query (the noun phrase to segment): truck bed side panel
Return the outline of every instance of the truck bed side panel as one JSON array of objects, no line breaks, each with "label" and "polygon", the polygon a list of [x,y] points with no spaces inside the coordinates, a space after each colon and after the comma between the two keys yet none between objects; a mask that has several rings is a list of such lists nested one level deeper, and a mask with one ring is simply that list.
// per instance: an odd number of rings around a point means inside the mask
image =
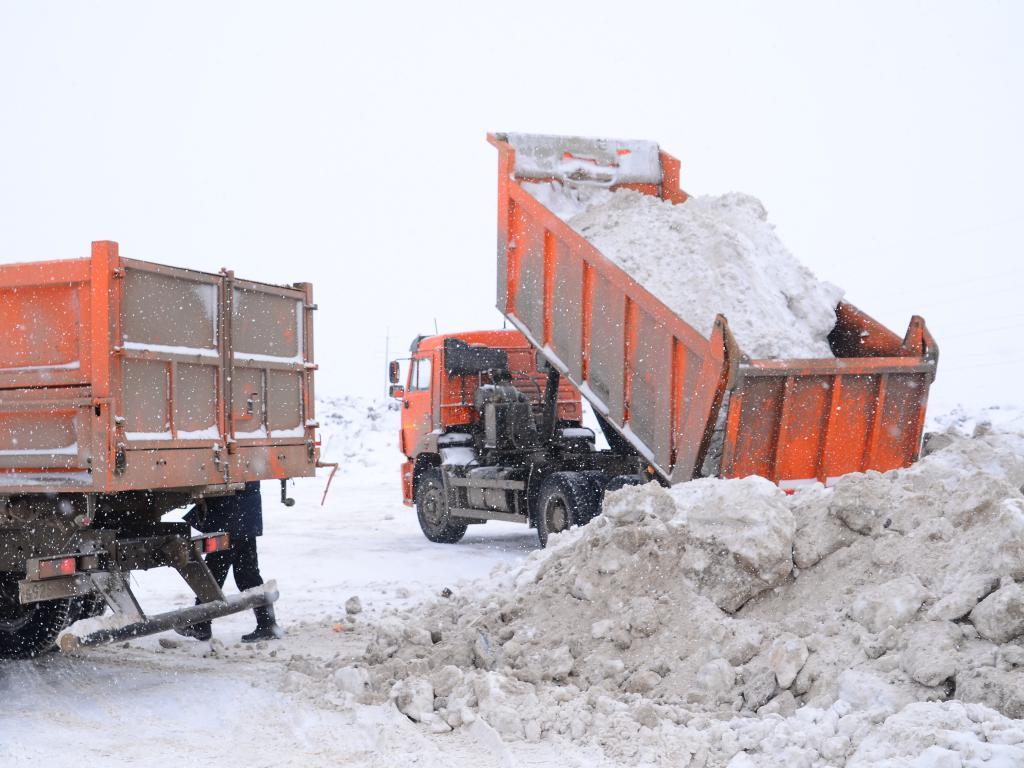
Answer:
[{"label": "truck bed side panel", "polygon": [[[627,173],[633,151],[651,148],[642,142],[493,133],[488,140],[498,148],[498,309],[567,377],[622,436],[671,484],[692,479],[701,467],[708,446],[720,432],[719,409],[729,399],[719,473],[726,478],[760,474],[784,486],[829,479],[848,472],[906,466],[916,459],[921,442],[928,388],[934,376],[938,351],[921,318],[914,317],[903,339],[848,303],[837,306],[837,323],[828,340],[837,357],[819,360],[747,360],[732,338],[726,319],[719,314],[709,332],[689,325],[524,189],[519,178],[577,183],[577,174],[653,195],[683,204],[688,196],[679,189],[679,162],[659,149],[656,162],[642,163],[643,177],[638,184]],[[528,154],[523,162],[517,159],[517,147]]]},{"label": "truck bed side panel", "polygon": [[104,416],[96,417],[91,386],[92,343],[91,320],[93,301],[89,260],[81,260],[0,266],[0,327],[4,336],[0,348],[0,493],[26,485],[34,489],[56,483],[87,487],[94,483],[89,469],[102,465]]},{"label": "truck bed side panel", "polygon": [[790,488],[814,481],[827,483],[844,474],[872,469],[883,471],[908,465],[918,459],[927,391],[933,367],[908,357],[902,366],[893,365],[890,358],[865,358],[847,373],[804,372],[794,369],[787,373],[759,371],[756,365],[740,367],[740,382],[731,398],[720,474],[725,478],[759,474]]},{"label": "truck bed side panel", "polygon": [[308,286],[291,288],[239,281],[232,285],[231,320],[231,345],[233,372],[229,406],[232,447],[231,475],[234,480],[248,480],[267,475],[283,478],[308,473],[313,454],[312,361],[312,301]]},{"label": "truck bed side panel", "polygon": [[[311,287],[288,288],[232,280],[230,273],[212,274],[120,258],[116,243],[96,242],[89,259],[0,266],[0,323],[6,338],[0,349],[0,493],[103,492],[212,485],[243,480],[312,475],[315,467]],[[234,445],[228,400],[232,366],[239,367],[238,385],[253,383],[253,416],[259,423]],[[235,336],[227,307],[237,293],[237,323]],[[232,357],[227,339],[233,339],[242,356]]]},{"label": "truck bed side panel", "polygon": [[725,358],[724,326],[717,323],[708,339],[701,336],[519,186],[508,180],[502,185],[508,195],[501,206],[499,244],[509,244],[499,261],[505,265],[505,279],[500,281],[499,309],[568,378],[625,438],[667,478],[679,473],[691,477],[700,460],[705,431],[721,387]]}]

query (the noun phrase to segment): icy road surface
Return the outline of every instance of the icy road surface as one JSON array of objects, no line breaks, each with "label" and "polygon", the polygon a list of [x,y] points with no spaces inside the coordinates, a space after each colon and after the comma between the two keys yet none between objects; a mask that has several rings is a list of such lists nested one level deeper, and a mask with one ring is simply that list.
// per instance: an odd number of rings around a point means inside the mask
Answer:
[{"label": "icy road surface", "polygon": [[[322,665],[337,654],[361,653],[368,641],[359,626],[381,609],[421,599],[468,578],[486,577],[495,563],[521,558],[537,546],[535,533],[523,526],[494,523],[472,527],[463,542],[455,546],[430,544],[420,533],[414,514],[399,499],[397,460],[389,465],[335,479],[325,508],[318,505],[326,477],[299,481],[291,488],[297,504],[290,509],[277,504],[277,484],[263,484],[266,534],[259,542],[263,577],[277,579],[282,593],[276,612],[288,635],[281,641],[254,647],[237,644],[239,636],[253,627],[251,612],[215,621],[213,646],[166,633],[118,646],[94,649],[78,657],[51,656],[28,662],[0,662],[0,766],[53,766],[74,757],[80,765],[125,766],[174,765],[281,766],[496,766],[557,764],[569,766],[594,764],[575,748],[552,745],[513,745],[514,755],[484,726],[436,736],[403,717],[393,706],[346,708],[304,697],[300,677],[289,669],[299,664]],[[151,612],[190,601],[176,574],[162,570],[138,575],[138,597]],[[344,602],[358,594],[364,607],[353,631],[335,632],[333,626],[345,615]],[[180,645],[162,648],[160,638]]]}]

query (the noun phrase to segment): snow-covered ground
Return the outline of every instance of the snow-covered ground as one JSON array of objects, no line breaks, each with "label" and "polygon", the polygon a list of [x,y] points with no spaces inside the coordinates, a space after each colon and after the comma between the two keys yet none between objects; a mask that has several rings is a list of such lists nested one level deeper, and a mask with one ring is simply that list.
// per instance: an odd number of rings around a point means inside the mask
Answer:
[{"label": "snow-covered ground", "polygon": [[[698,747],[703,739],[738,738],[725,723],[734,713],[689,715],[674,724],[663,720],[661,705],[637,710],[649,727],[625,715],[626,732],[612,701],[560,681],[551,691],[566,690],[565,713],[607,708],[608,725],[590,738],[552,728],[521,738],[502,737],[504,723],[488,721],[486,711],[451,731],[430,711],[418,724],[381,696],[360,695],[364,680],[351,669],[375,662],[365,653],[396,627],[414,626],[426,606],[446,588],[456,595],[451,605],[501,611],[485,601],[489,588],[513,589],[510,574],[524,583],[558,559],[528,558],[537,548],[535,533],[523,526],[494,523],[473,527],[459,545],[432,545],[420,534],[414,512],[401,504],[395,443],[398,413],[389,405],[342,398],[320,404],[325,459],[343,462],[323,507],[319,502],[327,477],[297,481],[289,490],[298,503],[290,509],[277,504],[277,485],[264,484],[266,534],[259,543],[263,574],[279,583],[278,618],[288,633],[281,641],[251,646],[238,644],[239,636],[253,627],[251,613],[215,621],[213,643],[202,643],[168,634],[92,650],[75,657],[53,655],[32,661],[0,663],[0,766],[48,766],[68,762],[107,766],[192,765],[259,766],[603,766],[644,764],[624,756],[622,740],[641,728],[660,765],[719,765]],[[979,704],[912,705],[859,727],[871,729],[866,751],[891,766],[1014,766],[1024,724],[980,713]],[[840,765],[796,748],[804,732],[819,740],[828,714],[819,704],[789,715],[769,712],[747,722],[741,738],[764,738],[763,749],[751,759],[739,753],[728,765]],[[1021,410],[993,409],[984,413],[957,412],[932,418],[933,426],[969,437],[992,430],[1024,431]],[[190,601],[177,576],[162,569],[137,576],[137,594],[150,612]],[[345,602],[358,595],[363,611],[347,615]],[[966,763],[951,750],[954,744],[969,744]],[[416,638],[407,632],[399,644],[415,646]],[[600,658],[575,662],[596,669]],[[407,665],[414,680],[415,652]]]},{"label": "snow-covered ground", "polygon": [[[281,594],[276,613],[287,634],[281,641],[256,647],[238,644],[239,636],[253,628],[251,612],[215,621],[213,644],[200,643],[169,633],[90,651],[78,658],[53,655],[32,661],[0,663],[0,767],[59,765],[71,757],[88,766],[212,765],[239,766],[425,766],[590,765],[578,749],[553,744],[504,746],[485,724],[441,737],[420,728],[390,705],[346,707],[330,700],[305,695],[294,669],[312,665],[323,668],[335,657],[361,654],[371,637],[365,627],[390,608],[414,604],[466,580],[485,579],[497,563],[518,561],[538,546],[535,533],[524,526],[496,523],[472,527],[462,543],[454,546],[431,544],[420,533],[414,512],[401,504],[396,410],[360,401],[340,399],[321,405],[325,459],[343,462],[323,507],[319,505],[328,474],[295,482],[288,491],[297,501],[291,509],[277,504],[278,484],[264,483],[265,535],[259,542],[263,577],[277,579]],[[161,569],[136,576],[137,596],[150,612],[191,601],[177,574]],[[345,601],[357,595],[365,610],[346,623]]]}]

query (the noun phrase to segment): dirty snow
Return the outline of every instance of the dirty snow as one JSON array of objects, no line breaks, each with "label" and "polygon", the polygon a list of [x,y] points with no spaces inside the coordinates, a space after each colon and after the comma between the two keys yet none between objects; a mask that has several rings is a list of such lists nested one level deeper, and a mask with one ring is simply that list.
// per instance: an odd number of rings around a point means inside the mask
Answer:
[{"label": "dirty snow", "polygon": [[515,565],[496,568],[489,585],[406,610],[379,623],[364,655],[347,664],[366,673],[365,703],[389,700],[430,732],[457,730],[482,718],[507,742],[537,743],[555,737],[600,746],[607,760],[628,765],[1023,765],[1024,755],[1024,592],[1015,580],[1024,578],[1024,436],[988,433],[971,439],[952,435],[948,444],[909,470],[848,476],[829,489],[814,485],[789,496],[762,479],[701,480],[666,490],[655,484],[609,494],[602,516]]},{"label": "dirty snow", "polygon": [[836,286],[818,280],[780,241],[761,202],[748,194],[733,193],[717,196],[693,196],[680,206],[627,189],[611,192],[601,188],[564,186],[559,182],[527,182],[522,185],[534,196],[702,334],[709,335],[716,315],[724,314],[742,350],[753,358],[821,358],[833,356],[826,338],[836,322],[835,308],[844,293]]},{"label": "dirty snow", "polygon": [[[831,488],[808,487],[788,496],[763,480],[701,480],[669,490],[653,485],[616,492],[593,524],[553,538],[547,551],[537,551],[534,532],[509,524],[473,525],[462,544],[428,544],[398,494],[397,412],[392,405],[342,398],[320,405],[326,456],[343,462],[324,508],[318,504],[326,476],[294,484],[295,508],[278,507],[273,486],[265,488],[267,535],[260,541],[264,576],[280,581],[278,615],[288,634],[277,643],[241,647],[236,639],[253,625],[251,613],[216,621],[212,644],[167,634],[69,657],[0,664],[0,765],[50,765],[71,754],[87,764],[141,765],[172,760],[178,765],[557,766],[1024,766],[1024,627],[1020,627],[1020,583],[1024,581],[1024,439],[1015,428],[982,426],[985,416],[951,416],[931,455],[911,470],[846,477]],[[155,570],[138,576],[140,600],[151,612],[189,601],[175,575]]]}]

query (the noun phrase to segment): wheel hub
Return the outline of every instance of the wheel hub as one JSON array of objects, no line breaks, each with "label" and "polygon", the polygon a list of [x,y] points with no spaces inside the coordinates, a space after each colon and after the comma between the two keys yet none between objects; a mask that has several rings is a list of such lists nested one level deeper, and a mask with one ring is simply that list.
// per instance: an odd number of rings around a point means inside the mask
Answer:
[{"label": "wheel hub", "polygon": [[565,530],[569,527],[567,511],[565,505],[557,500],[552,500],[549,505],[548,516],[549,524],[549,529],[553,532],[560,532]]},{"label": "wheel hub", "polygon": [[443,524],[445,515],[439,492],[432,490],[426,494],[424,501],[424,515],[428,523],[432,526],[438,526]]}]

